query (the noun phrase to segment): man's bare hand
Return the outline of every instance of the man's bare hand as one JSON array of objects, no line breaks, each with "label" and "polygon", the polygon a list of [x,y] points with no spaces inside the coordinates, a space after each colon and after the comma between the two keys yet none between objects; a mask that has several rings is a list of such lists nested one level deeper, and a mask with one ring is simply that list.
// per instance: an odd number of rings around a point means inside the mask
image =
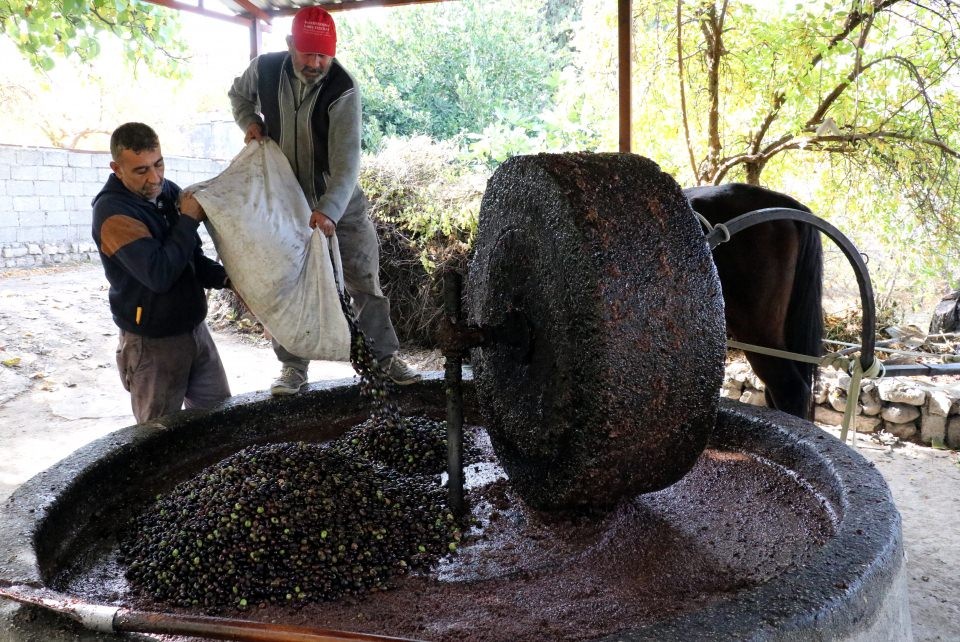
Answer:
[{"label": "man's bare hand", "polygon": [[336,224],[322,212],[318,210],[314,210],[312,213],[309,224],[312,229],[319,229],[327,237],[332,237],[336,231]]},{"label": "man's bare hand", "polygon": [[180,197],[179,204],[179,209],[182,214],[194,219],[199,222],[205,220],[206,216],[203,209],[192,193],[188,192],[183,192]]},{"label": "man's bare hand", "polygon": [[252,122],[247,128],[245,133],[244,144],[248,143],[252,140],[260,141],[265,137],[262,125],[257,122]]}]

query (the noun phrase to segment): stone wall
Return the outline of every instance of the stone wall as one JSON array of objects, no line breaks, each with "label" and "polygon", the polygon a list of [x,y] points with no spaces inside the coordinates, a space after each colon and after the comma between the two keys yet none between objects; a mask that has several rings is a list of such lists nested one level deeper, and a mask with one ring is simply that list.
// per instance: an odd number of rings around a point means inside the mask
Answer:
[{"label": "stone wall", "polygon": [[[960,448],[960,385],[951,377],[894,377],[862,381],[854,422],[857,432],[872,433],[883,431],[902,439],[939,447]],[[831,368],[821,368],[814,394],[815,406],[815,421],[829,425],[841,425],[848,400],[850,376]],[[727,365],[721,396],[756,405],[765,405],[762,382],[756,377],[745,361],[734,361]]]},{"label": "stone wall", "polygon": [[[75,151],[59,149],[0,145],[0,268],[29,267],[74,261],[98,261],[96,249],[91,238],[91,202],[109,176],[110,153]],[[222,171],[230,161],[166,156],[166,177],[183,187],[211,177]]]}]

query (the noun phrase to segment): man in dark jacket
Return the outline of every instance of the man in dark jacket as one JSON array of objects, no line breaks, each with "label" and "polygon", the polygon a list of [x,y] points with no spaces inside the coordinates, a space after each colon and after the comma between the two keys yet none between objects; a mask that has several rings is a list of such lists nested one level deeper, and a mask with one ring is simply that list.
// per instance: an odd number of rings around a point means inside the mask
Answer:
[{"label": "man in dark jacket", "polygon": [[[243,74],[236,78],[229,92],[234,118],[245,133],[245,142],[270,137],[280,146],[294,172],[312,210],[309,226],[329,236],[338,235],[346,290],[351,296],[361,329],[385,375],[400,385],[419,381],[420,375],[397,356],[399,342],[389,314],[390,304],[380,287],[378,236],[366,211],[367,201],[358,184],[361,149],[361,102],[356,80],[335,60],[336,32],[331,14],[318,7],[304,7],[295,15],[291,35],[287,37],[288,51],[262,55],[254,59]],[[308,361],[290,353],[274,340],[274,350],[283,365],[280,377],[270,387],[273,394],[295,394],[306,381]]]},{"label": "man in dark jacket", "polygon": [[205,216],[197,200],[170,181],[164,180],[164,162],[157,134],[145,124],[132,122],[120,126],[111,134],[112,174],[93,201],[93,234],[109,285],[109,301],[114,321],[120,329],[117,363],[123,385],[130,392],[134,415],[139,423],[186,408],[208,408],[230,396],[229,385],[217,350],[204,321],[207,310],[206,288],[222,288],[229,285],[223,266],[203,255],[197,228]]}]

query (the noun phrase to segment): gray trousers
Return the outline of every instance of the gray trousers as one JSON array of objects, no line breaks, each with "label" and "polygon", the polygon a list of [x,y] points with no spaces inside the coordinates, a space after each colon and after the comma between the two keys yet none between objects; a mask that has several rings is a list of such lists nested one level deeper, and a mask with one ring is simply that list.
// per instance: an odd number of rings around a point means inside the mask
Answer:
[{"label": "gray trousers", "polygon": [[[390,318],[390,301],[382,293],[379,278],[379,243],[374,224],[366,212],[367,198],[357,189],[336,229],[341,255],[345,288],[352,300],[352,307],[357,316],[360,328],[371,346],[373,353],[378,360],[394,354],[399,349],[399,341]],[[285,367],[292,367],[305,375],[309,361],[290,353],[273,339],[274,352]]]},{"label": "gray trousers", "polygon": [[184,406],[188,408],[210,408],[230,396],[228,381],[216,347],[205,323],[200,323],[192,332],[163,338],[145,337],[121,330],[116,355],[118,368],[123,386],[131,395],[133,414],[139,423],[178,411]]}]

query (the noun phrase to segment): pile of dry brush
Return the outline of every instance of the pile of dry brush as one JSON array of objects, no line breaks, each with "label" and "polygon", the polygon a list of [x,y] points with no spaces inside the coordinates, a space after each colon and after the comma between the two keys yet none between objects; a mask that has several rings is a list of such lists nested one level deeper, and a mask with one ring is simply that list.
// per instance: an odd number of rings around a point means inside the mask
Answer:
[{"label": "pile of dry brush", "polygon": [[390,140],[377,155],[365,159],[360,182],[371,203],[370,211],[380,238],[381,286],[391,302],[391,316],[402,344],[434,347],[434,334],[442,315],[442,273],[451,269],[466,275],[469,252],[487,176],[485,172],[468,171],[456,158],[457,151],[450,143],[435,143],[423,137],[409,140]]}]

